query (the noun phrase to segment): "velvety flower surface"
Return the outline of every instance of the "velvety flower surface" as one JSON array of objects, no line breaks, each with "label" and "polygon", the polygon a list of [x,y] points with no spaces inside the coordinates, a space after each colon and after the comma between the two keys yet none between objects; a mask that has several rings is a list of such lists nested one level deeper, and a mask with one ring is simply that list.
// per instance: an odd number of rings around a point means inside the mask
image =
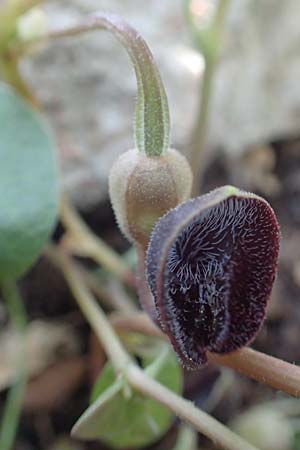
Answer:
[{"label": "velvety flower surface", "polygon": [[205,363],[207,350],[218,353],[227,353],[248,344],[254,339],[264,320],[267,303],[269,299],[277,268],[280,236],[279,227],[275,214],[269,204],[263,199],[253,194],[247,193],[230,186],[226,186],[215,190],[208,194],[186,202],[173,209],[159,220],[152,234],[147,255],[147,276],[149,285],[154,298],[159,322],[163,330],[169,337],[177,353],[187,367],[196,367]]}]

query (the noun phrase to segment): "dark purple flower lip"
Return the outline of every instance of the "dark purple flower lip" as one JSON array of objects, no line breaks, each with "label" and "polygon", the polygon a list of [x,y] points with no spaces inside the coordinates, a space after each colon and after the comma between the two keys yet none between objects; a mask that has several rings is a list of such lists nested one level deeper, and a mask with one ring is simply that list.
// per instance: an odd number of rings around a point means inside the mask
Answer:
[{"label": "dark purple flower lip", "polygon": [[207,360],[207,351],[218,353],[227,353],[249,344],[253,341],[264,321],[267,303],[269,299],[277,270],[279,250],[280,230],[274,211],[266,201],[257,195],[245,192],[231,186],[224,186],[205,195],[181,204],[164,215],[157,223],[152,233],[148,249],[146,264],[147,280],[154,299],[158,320],[163,331],[167,334],[184,365],[191,368],[203,365]]}]

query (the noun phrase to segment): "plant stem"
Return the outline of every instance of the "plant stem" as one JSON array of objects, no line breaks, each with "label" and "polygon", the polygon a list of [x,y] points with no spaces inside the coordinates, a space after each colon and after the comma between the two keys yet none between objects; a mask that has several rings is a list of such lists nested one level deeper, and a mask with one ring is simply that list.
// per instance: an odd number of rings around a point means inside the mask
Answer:
[{"label": "plant stem", "polygon": [[131,358],[127,353],[120,342],[113,329],[107,320],[106,316],[86,286],[83,278],[70,258],[63,252],[58,250],[53,246],[49,244],[47,247],[46,252],[47,256],[61,269],[78,304],[84,315],[92,327],[102,344],[114,367],[117,372],[122,372],[127,365],[131,362]]},{"label": "plant stem", "polygon": [[160,330],[148,316],[148,315],[141,311],[136,311],[135,313],[125,314],[119,312],[115,312],[110,315],[110,319],[113,326],[118,330],[127,332],[131,332],[131,331],[143,334],[147,336],[154,337],[162,338],[167,340],[167,336]]},{"label": "plant stem", "polygon": [[84,267],[84,266],[77,263],[77,268],[80,272],[90,290],[100,299],[102,304],[109,308],[123,313],[134,312],[136,311],[136,307],[133,301],[127,294],[118,280],[110,280],[105,287],[97,275]]},{"label": "plant stem", "polygon": [[261,383],[266,384],[295,397],[300,397],[300,367],[293,364],[291,364],[279,359],[254,350],[250,348],[244,348],[228,354],[221,355],[214,353],[210,353],[208,359],[212,362],[228,367],[260,382]]},{"label": "plant stem", "polygon": [[42,2],[42,0],[15,0],[13,1],[7,1],[0,9],[0,53],[7,48],[11,38],[13,38],[15,33],[16,29],[17,18],[25,13]]},{"label": "plant stem", "polygon": [[258,450],[236,435],[216,420],[204,412],[195,407],[192,402],[184,399],[163,386],[148,375],[135,364],[123,346],[109,321],[96,301],[84,284],[84,282],[69,256],[53,246],[49,246],[47,250],[47,254],[55,265],[59,266],[62,271],[79,306],[96,334],[116,371],[124,376],[129,384],[140,392],[158,401],[168,407],[179,417],[191,424],[200,432],[211,439],[221,448],[227,450]]},{"label": "plant stem", "polygon": [[18,62],[16,58],[8,52],[0,59],[0,74],[4,80],[7,80],[14,89],[21,94],[23,98],[24,98],[35,107],[38,108],[39,106],[36,100],[33,96],[30,90],[27,85],[22,78],[18,69]]},{"label": "plant stem", "polygon": [[[219,354],[208,352],[208,360],[226,367],[228,367],[263,384],[265,384],[295,397],[300,397],[300,367],[246,347],[227,354]],[[112,315],[112,323],[118,329],[125,331],[135,331],[155,337],[168,338],[162,332],[149,318],[145,313],[139,313],[127,315],[116,314]]]},{"label": "plant stem", "polygon": [[254,450],[254,447],[232,432],[225,426],[209,415],[199,409],[191,402],[179,396],[145,374],[141,369],[134,365],[130,365],[127,369],[126,373],[127,379],[132,387],[136,389],[140,392],[158,401],[173,411],[178,417],[192,425],[196,429],[214,442],[220,449],[241,450]]},{"label": "plant stem", "polygon": [[143,309],[146,311],[153,321],[155,321],[157,317],[154,301],[153,297],[150,291],[146,278],[146,269],[145,267],[146,251],[141,245],[137,244],[136,248],[138,261],[137,268],[137,287],[138,291],[139,301]]},{"label": "plant stem", "polygon": [[[20,352],[19,370],[14,384],[11,388],[8,394],[2,419],[0,434],[0,446],[1,450],[12,450],[17,431],[21,410],[22,404],[27,382],[26,354],[23,347]],[[20,333],[20,341],[24,347],[27,322],[26,313],[23,304],[22,299],[14,282],[5,282],[2,286],[2,291],[12,323]]]},{"label": "plant stem", "polygon": [[187,12],[190,25],[199,49],[202,53],[205,61],[205,66],[201,88],[199,93],[200,97],[199,106],[196,115],[195,125],[192,134],[190,150],[190,159],[194,172],[194,183],[193,194],[198,195],[203,173],[203,159],[208,129],[208,124],[210,111],[212,90],[215,73],[218,60],[225,15],[229,4],[229,0],[219,0],[218,6],[212,22],[207,29],[203,31],[197,30],[191,17],[191,12]]},{"label": "plant stem", "polygon": [[70,234],[76,241],[76,245],[80,251],[81,248],[84,252],[107,270],[112,273],[117,277],[131,285],[135,285],[134,277],[126,264],[117,253],[100,238],[93,233],[81,218],[80,216],[72,206],[65,195],[62,197],[61,204],[60,215],[62,222]]},{"label": "plant stem", "polygon": [[149,156],[158,156],[167,151],[169,147],[170,135],[170,127],[169,110],[167,98],[163,84],[152,54],[148,46],[139,33],[121,18],[115,15],[102,13],[97,13],[83,20],[77,25],[59,30],[53,30],[47,37],[51,39],[72,36],[95,30],[104,29],[110,32],[119,40],[126,50],[133,64],[136,76],[138,89],[137,98],[135,122],[135,136],[137,148]]},{"label": "plant stem", "polygon": [[205,57],[205,66],[201,88],[200,101],[196,117],[194,129],[192,133],[190,156],[191,167],[193,167],[194,182],[193,187],[193,192],[192,196],[198,196],[201,184],[203,171],[203,158],[207,134],[210,105],[210,101],[212,89],[213,80],[215,72],[215,62],[210,61]]},{"label": "plant stem", "polygon": [[180,427],[178,434],[177,441],[173,450],[197,450],[197,435],[194,429],[184,424]]}]

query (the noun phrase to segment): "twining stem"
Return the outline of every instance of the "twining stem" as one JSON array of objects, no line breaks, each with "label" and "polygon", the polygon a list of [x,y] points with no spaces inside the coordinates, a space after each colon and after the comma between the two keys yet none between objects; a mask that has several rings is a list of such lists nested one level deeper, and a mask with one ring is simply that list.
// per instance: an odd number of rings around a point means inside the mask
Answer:
[{"label": "twining stem", "polygon": [[286,362],[276,358],[254,350],[250,348],[245,348],[226,355],[221,355],[214,353],[209,354],[208,359],[212,362],[228,367],[260,382],[268,385],[274,388],[285,392],[296,397],[300,397],[300,367]]},{"label": "twining stem", "polygon": [[[152,54],[147,44],[138,32],[119,16],[102,13],[96,13],[82,20],[79,24],[65,28],[52,31],[43,37],[43,41],[78,35],[87,32],[104,29],[110,32],[119,40],[126,50],[133,64],[137,81],[137,99],[135,119],[135,139],[138,150],[146,153],[149,157],[161,155],[169,149],[170,137],[170,122],[168,102],[165,90],[157,67]],[[7,30],[0,29],[0,58],[3,58],[1,51],[8,52],[12,31],[9,25]],[[2,17],[0,12],[0,19],[1,27],[3,21],[10,24],[12,18],[16,17],[14,12],[3,10]],[[23,0],[23,3],[16,0],[16,4],[33,5],[39,2],[38,0]],[[22,55],[22,42],[17,42],[16,47],[18,58]],[[40,37],[26,43],[26,47],[33,45],[40,41]],[[19,83],[14,85],[22,93],[23,86]],[[9,15],[7,19],[4,14]],[[18,54],[18,45],[20,50]]]},{"label": "twining stem", "polygon": [[214,442],[217,448],[231,450],[251,450],[258,449],[235,434],[211,416],[202,411],[191,402],[179,396],[145,374],[141,369],[132,364],[127,370],[127,379],[132,387],[136,389],[140,392],[156,400],[170,409],[180,418],[192,425],[196,429]]},{"label": "twining stem", "polygon": [[46,254],[51,260],[56,265],[61,269],[80,308],[88,321],[91,325],[102,344],[114,367],[117,372],[122,372],[127,365],[131,362],[131,358],[126,352],[108,321],[105,314],[99,306],[87,287],[80,272],[73,263],[70,257],[61,251],[56,250],[54,246],[49,244],[46,249]]},{"label": "twining stem", "polygon": [[149,156],[157,156],[168,150],[170,138],[170,124],[168,102],[164,87],[152,54],[148,46],[139,33],[121,18],[115,15],[102,13],[97,13],[83,20],[77,25],[59,30],[53,30],[45,39],[55,39],[63,37],[72,36],[95,30],[104,29],[112,33],[121,43],[128,53],[133,64],[136,76],[138,88],[135,123],[135,136],[137,148]]},{"label": "twining stem", "polygon": [[120,281],[116,280],[108,280],[105,286],[101,281],[100,277],[96,274],[87,269],[81,264],[77,263],[77,268],[80,272],[90,290],[100,299],[102,304],[111,309],[127,313],[131,311],[133,312],[136,311],[136,306],[131,298],[125,291]]},{"label": "twining stem", "polygon": [[16,30],[17,18],[25,13],[42,2],[42,0],[11,0],[5,2],[4,5],[0,5],[0,21],[1,25],[0,30],[0,53],[5,50],[10,41],[14,36]]},{"label": "twining stem", "polygon": [[[265,384],[295,397],[300,397],[300,367],[249,348],[245,348],[226,354],[219,354],[208,352],[208,360],[223,366],[231,368],[263,384]],[[115,327],[123,331],[134,331],[155,337],[168,338],[162,332],[148,317],[145,313],[139,312],[130,315],[116,314],[112,314],[112,322]]]},{"label": "twining stem", "polygon": [[119,312],[115,312],[110,315],[110,320],[115,329],[121,331],[130,332],[132,331],[146,335],[146,336],[162,338],[163,339],[167,339],[167,336],[154,324],[152,320],[149,319],[148,315],[141,311],[136,311],[138,312],[128,314],[124,314]]},{"label": "twining stem", "polygon": [[172,450],[197,450],[198,446],[197,445],[197,435],[194,429],[189,426],[182,424],[182,425],[179,429],[177,440],[175,446]]},{"label": "twining stem", "polygon": [[19,368],[16,379],[8,394],[2,418],[0,430],[0,450],[12,450],[17,431],[21,411],[22,403],[26,387],[27,378],[26,355],[23,346],[25,347],[25,338],[27,322],[26,313],[23,304],[22,299],[14,282],[5,282],[2,286],[2,293],[5,300],[11,321],[20,335],[20,341],[22,345],[20,352]]},{"label": "twining stem", "polygon": [[24,98],[35,107],[39,108],[38,102],[32,94],[26,83],[24,81],[20,74],[18,67],[18,61],[13,54],[7,53],[0,59],[0,75],[3,79],[8,81],[13,88],[19,92],[22,96]]},{"label": "twining stem", "polygon": [[[205,62],[205,66],[201,88],[199,93],[200,99],[195,121],[195,125],[192,134],[190,150],[190,159],[194,172],[194,185],[193,194],[198,195],[203,173],[203,159],[208,129],[208,124],[210,111],[212,88],[218,60],[225,15],[229,5],[230,0],[219,0],[217,8],[211,24],[204,30],[198,30],[194,22],[190,9],[187,9],[187,16],[189,24],[199,50],[203,55]],[[191,2],[188,0],[187,7]]]},{"label": "twining stem", "polygon": [[137,266],[137,288],[139,297],[139,301],[143,309],[147,312],[151,319],[155,321],[157,315],[154,302],[153,297],[150,291],[146,278],[146,269],[145,264],[146,254],[145,250],[141,245],[137,244],[136,247],[138,263]]},{"label": "twining stem", "polygon": [[257,449],[232,432],[226,427],[204,412],[195,407],[193,403],[179,396],[162,385],[153,379],[135,364],[123,346],[108,319],[90,292],[85,285],[84,282],[69,256],[54,246],[49,246],[47,250],[47,254],[54,264],[58,266],[62,271],[77,302],[101,343],[117,373],[122,374],[130,385],[141,393],[150,397],[158,401],[171,409],[177,416],[191,424],[200,432],[211,439],[219,448],[227,450],[257,450]]},{"label": "twining stem", "polygon": [[206,65],[204,70],[201,88],[200,99],[195,121],[195,126],[192,135],[191,142],[190,159],[191,167],[193,167],[194,182],[193,187],[193,196],[199,195],[203,172],[203,156],[205,148],[207,133],[210,108],[210,102],[216,63],[205,58]]},{"label": "twining stem", "polygon": [[82,249],[86,254],[97,262],[101,266],[113,274],[117,277],[131,285],[135,284],[134,277],[127,265],[117,253],[99,237],[92,232],[73,207],[69,201],[66,195],[63,195],[61,200],[60,215],[62,222],[66,228],[67,232],[71,238],[75,240],[79,250]]}]

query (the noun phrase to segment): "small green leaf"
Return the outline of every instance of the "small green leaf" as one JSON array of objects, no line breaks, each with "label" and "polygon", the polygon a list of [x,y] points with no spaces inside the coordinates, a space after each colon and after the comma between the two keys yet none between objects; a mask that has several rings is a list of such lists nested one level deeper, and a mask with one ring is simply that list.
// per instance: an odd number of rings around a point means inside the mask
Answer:
[{"label": "small green leaf", "polygon": [[4,84],[0,84],[0,281],[16,278],[23,274],[33,263],[39,255],[54,225],[58,209],[58,170],[55,155],[55,144],[44,122],[35,111]]},{"label": "small green leaf", "polygon": [[[104,369],[95,385],[92,395],[92,405],[88,408],[75,425],[72,432],[75,437],[86,439],[98,439],[117,449],[129,448],[139,448],[150,444],[162,437],[171,424],[174,416],[168,409],[152,399],[145,397],[134,391],[127,385],[125,380],[121,378],[116,379],[112,366],[109,362]],[[177,393],[182,393],[182,373],[175,354],[166,343],[159,346],[159,354],[152,360],[143,360],[142,363],[147,373],[158,381]]]},{"label": "small green leaf", "polygon": [[298,431],[294,434],[293,441],[292,450],[299,450],[300,448],[300,432]]},{"label": "small green leaf", "polygon": [[124,385],[123,381],[120,380],[122,379],[116,380],[116,379],[114,370],[112,364],[108,362],[102,370],[100,375],[96,381],[92,390],[90,402],[92,405],[103,393],[114,385],[118,385],[120,389],[118,390],[121,390]]}]

